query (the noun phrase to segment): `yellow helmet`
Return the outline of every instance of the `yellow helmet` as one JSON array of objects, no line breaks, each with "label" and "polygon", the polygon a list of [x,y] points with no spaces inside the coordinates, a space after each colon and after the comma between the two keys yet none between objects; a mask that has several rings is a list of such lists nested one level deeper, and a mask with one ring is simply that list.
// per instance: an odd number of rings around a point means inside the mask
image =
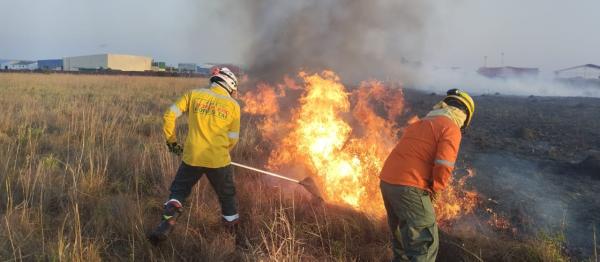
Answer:
[{"label": "yellow helmet", "polygon": [[469,94],[468,94],[464,91],[457,89],[451,89],[447,91],[447,95],[444,99],[444,101],[451,100],[456,100],[461,103],[464,107],[463,109],[467,115],[467,117],[464,124],[462,128],[465,128],[469,126],[475,110],[475,105],[474,101]]}]

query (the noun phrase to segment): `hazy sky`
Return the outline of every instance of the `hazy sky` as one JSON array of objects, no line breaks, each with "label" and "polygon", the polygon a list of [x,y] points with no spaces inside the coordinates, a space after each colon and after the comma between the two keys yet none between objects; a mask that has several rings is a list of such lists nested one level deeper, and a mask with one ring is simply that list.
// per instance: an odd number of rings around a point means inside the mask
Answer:
[{"label": "hazy sky", "polygon": [[439,27],[435,37],[441,37],[440,44],[430,42],[434,48],[429,49],[437,61],[446,65],[453,64],[464,66],[479,66],[483,64],[483,56],[488,56],[488,65],[500,65],[501,52],[504,52],[505,65],[540,67],[546,70],[553,70],[576,65],[589,63],[600,64],[600,0],[574,0],[570,1],[548,0],[504,0],[500,1],[478,0],[466,0],[464,1],[445,1],[445,6],[437,8],[439,20],[435,22]]},{"label": "hazy sky", "polygon": [[[250,36],[234,30],[236,26],[230,18],[237,15],[240,10],[230,11],[222,6],[222,1],[178,0],[85,0],[0,0],[0,59],[42,59],[111,52],[144,55],[173,64],[180,62],[244,62],[244,49]],[[431,1],[433,7],[427,20],[427,30],[424,34],[426,44],[423,54],[416,58],[441,66],[459,66],[472,69],[483,64],[483,57],[488,55],[488,65],[500,65],[500,52],[505,54],[504,65],[539,67],[543,70],[552,70],[587,63],[600,64],[600,0],[579,0],[567,1],[545,0],[509,0],[497,1],[475,0],[450,0],[446,1]]]}]

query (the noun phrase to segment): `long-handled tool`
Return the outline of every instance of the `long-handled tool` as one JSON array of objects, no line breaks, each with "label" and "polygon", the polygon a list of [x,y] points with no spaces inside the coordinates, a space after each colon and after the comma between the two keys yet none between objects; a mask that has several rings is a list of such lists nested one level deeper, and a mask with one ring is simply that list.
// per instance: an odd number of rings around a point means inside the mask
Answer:
[{"label": "long-handled tool", "polygon": [[282,179],[302,185],[306,190],[320,200],[323,200],[321,193],[319,189],[313,179],[309,176],[301,180],[298,180],[287,177],[271,172],[252,167],[234,162],[231,162],[232,165],[257,172],[274,177]]},{"label": "long-handled tool", "polygon": [[[257,172],[278,178],[282,179],[302,185],[305,189],[319,200],[323,202],[323,198],[321,192],[312,178],[309,176],[301,180],[298,180],[290,178],[271,172],[252,167],[238,163],[232,161],[231,164],[236,166]],[[175,144],[174,146],[176,147],[174,151],[170,148],[171,151],[178,156],[181,156],[183,152],[183,148],[179,145]],[[170,147],[174,145],[167,144]]]}]

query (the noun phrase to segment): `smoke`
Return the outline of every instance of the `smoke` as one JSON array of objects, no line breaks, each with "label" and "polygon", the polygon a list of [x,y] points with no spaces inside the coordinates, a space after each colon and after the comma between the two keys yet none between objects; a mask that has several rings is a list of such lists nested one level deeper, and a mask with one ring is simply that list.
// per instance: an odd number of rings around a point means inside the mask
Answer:
[{"label": "smoke", "polygon": [[439,69],[435,70],[420,69],[419,76],[413,84],[419,89],[435,92],[444,93],[449,89],[454,88],[461,88],[473,94],[495,94],[525,96],[533,95],[536,96],[554,96],[585,97],[600,97],[600,86],[596,86],[592,84],[586,85],[576,85],[557,81],[551,78],[541,76],[537,77],[506,79],[495,79],[487,78],[476,73],[475,71],[469,72],[462,70]]},{"label": "smoke", "polygon": [[565,234],[568,247],[581,248],[584,253],[588,253],[592,247],[590,227],[599,213],[595,201],[600,185],[589,178],[578,176],[574,178],[576,174],[567,172],[557,167],[550,161],[526,159],[520,158],[507,153],[472,153],[469,157],[477,173],[472,182],[477,191],[488,197],[497,201],[498,205],[493,208],[510,219],[511,226],[517,229],[516,233],[519,235],[534,236],[541,231],[548,234],[559,232]]},{"label": "smoke", "polygon": [[407,78],[412,75],[406,72],[403,61],[418,60],[423,50],[427,21],[432,8],[426,1],[388,0],[356,1],[333,0],[280,1],[276,0],[250,0],[223,4],[230,16],[236,17],[236,27],[243,38],[250,40],[245,59],[252,76],[264,80],[276,80],[287,74],[295,74],[298,70],[305,69],[316,72],[325,69],[330,69],[338,73],[344,81],[354,81],[363,80],[373,77],[384,79],[391,76]]},{"label": "smoke", "polygon": [[431,1],[386,0],[361,1],[329,0],[280,1],[276,0],[256,0],[240,1],[227,0],[216,3],[216,16],[222,23],[216,31],[233,34],[228,41],[235,42],[236,53],[243,49],[243,61],[253,79],[277,82],[285,75],[295,75],[298,70],[317,72],[326,69],[334,70],[345,83],[355,83],[372,78],[387,81],[399,81],[403,84],[424,90],[442,92],[450,88],[462,88],[477,94],[495,93],[515,95],[558,96],[600,96],[600,88],[576,88],[548,79],[491,80],[478,75],[474,70],[470,72],[451,70],[429,70],[430,66],[420,63],[424,58],[438,50],[444,39],[440,30],[440,8],[445,6]]}]

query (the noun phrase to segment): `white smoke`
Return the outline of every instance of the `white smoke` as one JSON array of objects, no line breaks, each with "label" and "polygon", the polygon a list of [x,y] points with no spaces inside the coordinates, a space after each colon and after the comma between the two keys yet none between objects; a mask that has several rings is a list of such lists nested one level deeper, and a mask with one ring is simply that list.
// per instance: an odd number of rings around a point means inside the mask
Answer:
[{"label": "white smoke", "polygon": [[419,76],[417,80],[413,83],[417,88],[433,92],[443,93],[447,90],[453,88],[460,88],[477,95],[488,94],[514,95],[521,96],[553,96],[576,97],[600,97],[600,86],[588,85],[574,85],[563,82],[557,81],[553,78],[540,76],[540,77],[517,78],[511,79],[492,79],[483,76],[474,71],[443,69],[423,69],[418,72]]}]

